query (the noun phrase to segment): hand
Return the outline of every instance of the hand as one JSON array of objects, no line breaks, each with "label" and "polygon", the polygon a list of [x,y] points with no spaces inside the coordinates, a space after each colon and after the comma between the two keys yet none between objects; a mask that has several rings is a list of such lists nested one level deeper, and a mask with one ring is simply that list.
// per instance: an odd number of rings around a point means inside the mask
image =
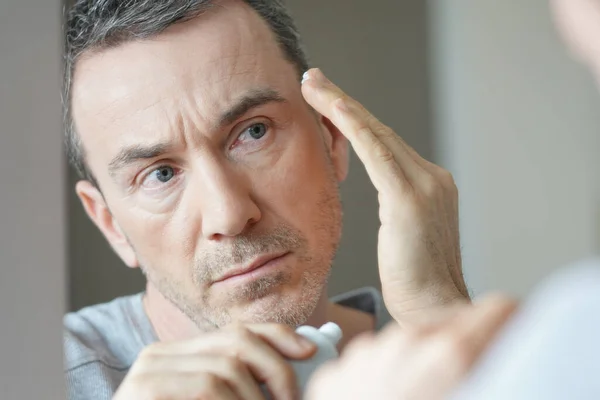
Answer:
[{"label": "hand", "polygon": [[448,318],[439,319],[437,323],[403,329],[393,322],[379,335],[362,336],[350,343],[341,358],[324,366],[315,373],[308,385],[305,399],[310,400],[347,399],[366,400],[434,400],[446,398],[468,374],[474,364],[516,308],[516,303],[499,296],[490,296],[478,305],[466,306],[456,313],[448,313]]},{"label": "hand", "polygon": [[293,359],[304,359],[311,356],[316,350],[315,346],[286,326],[274,324],[258,324],[254,325],[228,327],[188,341],[176,342],[161,342],[151,345],[142,352],[116,393],[114,399],[119,400],[138,399],[142,400],[219,399],[251,400],[264,399],[258,383],[264,383],[274,399],[295,399],[297,395],[295,375],[290,365],[284,358]]},{"label": "hand", "polygon": [[308,72],[302,89],[305,99],[318,112],[330,120],[348,139],[366,168],[368,174],[378,192],[380,207],[379,213],[381,225],[379,233],[378,251],[379,269],[385,303],[394,319],[399,323],[406,322],[409,315],[461,300],[468,301],[468,293],[462,274],[458,224],[458,194],[451,173],[423,159],[394,132],[380,122],[363,107],[331,82],[316,68]]},{"label": "hand", "polygon": [[563,36],[576,57],[590,65],[595,72],[600,71],[600,0],[551,0],[551,5],[555,21]]}]

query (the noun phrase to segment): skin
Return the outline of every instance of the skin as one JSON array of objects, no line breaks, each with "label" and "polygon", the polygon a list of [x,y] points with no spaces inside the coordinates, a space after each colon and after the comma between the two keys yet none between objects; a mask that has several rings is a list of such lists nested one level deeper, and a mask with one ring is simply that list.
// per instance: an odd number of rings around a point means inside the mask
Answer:
[{"label": "skin", "polygon": [[[313,400],[333,398],[378,399],[444,399],[468,373],[475,362],[516,308],[516,303],[502,296],[491,296],[476,306],[456,303],[435,313],[427,313],[428,318],[400,326],[397,322],[391,323],[384,333],[364,335],[350,344],[341,358],[318,370],[311,379],[306,398]],[[329,118],[347,137],[363,162],[380,195],[381,208],[385,209],[387,198],[403,193],[432,214],[442,216],[447,207],[446,197],[439,194],[452,189],[448,176],[442,169],[418,157],[414,151],[392,131],[330,81],[318,70],[310,70],[302,90],[310,104]],[[380,213],[382,224],[380,239],[380,252],[389,251],[390,247],[382,246],[381,242],[388,230],[393,232],[398,226],[391,222],[401,216],[400,211],[390,203],[388,210]],[[402,275],[383,262],[380,254],[380,273],[389,275],[390,281]],[[446,225],[432,225],[440,228],[434,244],[443,243],[443,231],[453,224],[447,218]],[[403,289],[404,280],[399,280],[395,285],[396,290]],[[413,244],[418,247],[418,241]]]},{"label": "skin", "polygon": [[358,102],[347,95],[318,69],[307,71],[302,89],[305,98],[310,105],[334,124],[349,140],[378,192],[380,227],[378,245],[378,263],[384,299],[389,310],[396,322],[409,326],[441,308],[458,303],[468,302],[469,298],[462,274],[458,226],[458,192],[452,176],[448,171],[424,159],[390,128],[378,120]]},{"label": "skin", "polygon": [[[243,2],[230,0],[193,20],[173,26],[154,38],[85,54],[77,63],[73,88],[73,117],[89,167],[99,186],[83,180],[75,188],[87,213],[128,267],[141,268],[149,279],[143,304],[160,340],[140,355],[116,394],[116,398],[257,398],[257,382],[264,383],[275,398],[295,398],[293,375],[284,358],[309,358],[315,347],[289,348],[298,338],[290,328],[300,324],[320,325],[327,321],[338,322],[345,334],[341,349],[351,338],[375,328],[372,316],[327,302],[326,281],[341,234],[341,209],[337,186],[348,174],[348,141],[352,144],[379,193],[381,229],[379,233],[378,264],[386,306],[398,324],[407,328],[451,305],[469,301],[462,274],[458,230],[458,194],[450,173],[422,158],[397,135],[327,79],[320,70],[310,70],[301,86],[298,71],[286,60],[265,23]],[[282,256],[277,263],[245,281],[219,281],[226,274],[265,256]]]},{"label": "skin", "polygon": [[[244,2],[223,0],[217,8],[189,22],[173,26],[158,37],[85,54],[76,66],[73,94],[73,117],[89,167],[100,187],[81,180],[76,189],[86,211],[128,267],[141,267],[148,277],[145,306],[160,339],[182,339],[235,322],[279,322],[292,326],[302,323],[317,324],[339,320],[342,309],[327,303],[325,283],[341,233],[341,209],[337,186],[348,174],[348,131],[357,127],[336,123],[335,109],[326,97],[301,90],[295,68],[283,56],[266,24]],[[397,322],[406,323],[417,313],[469,298],[461,271],[456,187],[450,173],[420,157],[389,128],[377,122],[376,132],[401,143],[402,154],[391,156],[387,151],[369,158],[358,143],[353,144],[380,195],[379,267],[386,304]],[[286,254],[277,267],[250,282],[234,284],[217,282],[222,275],[255,261],[257,256]],[[347,327],[353,332],[372,328],[374,322],[357,312],[358,324]],[[248,128],[267,133],[258,140],[250,135]],[[157,173],[169,178],[165,183]]]},{"label": "skin", "polygon": [[575,56],[589,67],[596,78],[596,80],[600,85],[600,2],[597,0],[552,0],[551,2],[553,13],[557,27],[565,41]]},{"label": "skin", "polygon": [[[86,211],[129,267],[142,267],[148,278],[146,304],[151,317],[165,320],[154,325],[177,327],[179,338],[223,326],[233,321],[257,322],[268,321],[294,325],[312,319],[317,323],[325,320],[328,306],[324,296],[326,279],[341,233],[341,211],[337,183],[347,177],[348,151],[346,139],[322,118],[316,116],[302,98],[297,70],[285,59],[267,27],[249,8],[233,2],[224,2],[226,8],[169,29],[156,40],[126,44],[85,57],[77,65],[73,103],[74,120],[82,140],[88,164],[97,178],[101,192],[87,181],[78,182],[77,191]],[[259,255],[289,253],[279,267],[251,283],[237,284],[215,283],[223,274],[247,264]],[[128,164],[112,160],[129,156],[126,148],[161,146],[168,150]],[[246,97],[262,104],[223,124],[218,121]],[[248,129],[266,130],[261,140],[252,139]],[[175,174],[166,184],[155,177],[157,173]],[[260,101],[271,96],[277,100]],[[188,335],[181,335],[183,325]]]},{"label": "skin", "polygon": [[447,309],[445,315],[438,315],[437,320],[403,330],[396,324],[391,324],[379,335],[365,334],[351,343],[342,357],[318,370],[311,380],[305,398],[311,400],[338,398],[396,400],[444,400],[469,373],[476,362],[516,309],[516,302],[499,295],[490,295],[473,306],[464,306],[457,310]]},{"label": "skin", "polygon": [[[516,303],[502,296],[491,295],[475,306],[448,308],[418,327],[414,325],[409,329],[399,329],[397,324],[390,324],[384,333],[377,335],[365,335],[349,345],[344,355],[338,360],[319,370],[310,382],[307,398],[313,400],[336,398],[372,399],[412,399],[431,400],[447,398],[471,371],[473,366],[516,309]],[[597,81],[600,82],[600,0],[553,0],[551,4],[557,27],[575,56],[589,66]]]}]

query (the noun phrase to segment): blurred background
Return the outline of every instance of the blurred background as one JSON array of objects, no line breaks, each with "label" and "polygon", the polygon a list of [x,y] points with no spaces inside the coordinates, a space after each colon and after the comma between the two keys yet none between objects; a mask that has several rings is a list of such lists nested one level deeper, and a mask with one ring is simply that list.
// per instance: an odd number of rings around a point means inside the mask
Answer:
[{"label": "blurred background", "polygon": [[[300,27],[312,61],[426,157],[452,171],[460,191],[462,247],[466,280],[474,295],[497,288],[519,296],[526,295],[539,280],[561,266],[600,251],[600,98],[587,71],[571,60],[554,28],[546,0],[433,0],[427,1],[287,0]],[[0,252],[4,264],[0,270],[0,315],[9,315],[10,324],[4,324],[0,353],[13,362],[0,364],[0,389],[4,398],[33,398],[42,396],[33,386],[21,385],[17,397],[15,377],[35,375],[39,382],[58,382],[50,361],[60,359],[59,317],[63,312],[143,290],[141,273],[125,268],[84,214],[72,188],[77,178],[66,164],[61,151],[60,102],[61,3],[49,0],[0,1],[0,166],[3,188],[0,198]],[[342,187],[345,215],[344,236],[331,283],[331,294],[366,285],[379,286],[376,261],[377,219],[377,197],[360,163],[353,157],[350,177]],[[55,398],[48,390],[43,398]]]}]

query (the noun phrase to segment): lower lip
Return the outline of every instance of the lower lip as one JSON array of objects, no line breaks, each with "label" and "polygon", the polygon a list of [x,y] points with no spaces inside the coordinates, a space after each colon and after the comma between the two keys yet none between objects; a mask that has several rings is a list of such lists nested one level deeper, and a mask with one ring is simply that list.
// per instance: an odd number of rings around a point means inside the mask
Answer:
[{"label": "lower lip", "polygon": [[233,276],[224,280],[215,283],[218,284],[237,285],[247,283],[265,276],[272,273],[283,266],[289,255],[289,252],[283,255],[271,260],[257,268],[249,272]]}]

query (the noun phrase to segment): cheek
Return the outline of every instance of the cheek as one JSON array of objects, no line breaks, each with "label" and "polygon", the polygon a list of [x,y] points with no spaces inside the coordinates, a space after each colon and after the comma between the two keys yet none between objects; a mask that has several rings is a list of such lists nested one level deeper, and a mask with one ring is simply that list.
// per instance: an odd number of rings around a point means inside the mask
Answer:
[{"label": "cheek", "polygon": [[187,276],[189,268],[194,258],[192,239],[193,225],[189,221],[185,224],[178,223],[179,219],[175,219],[172,214],[152,214],[139,209],[132,208],[120,216],[121,227],[128,237],[142,265],[148,269],[157,270],[168,269],[169,276]]},{"label": "cheek", "polygon": [[314,226],[314,219],[318,217],[322,203],[324,190],[337,190],[332,175],[333,171],[327,156],[322,138],[317,133],[306,131],[294,135],[296,139],[286,147],[278,162],[270,171],[267,179],[260,180],[256,187],[255,193],[261,197],[261,203],[266,204],[278,216],[284,219],[307,234]]}]

